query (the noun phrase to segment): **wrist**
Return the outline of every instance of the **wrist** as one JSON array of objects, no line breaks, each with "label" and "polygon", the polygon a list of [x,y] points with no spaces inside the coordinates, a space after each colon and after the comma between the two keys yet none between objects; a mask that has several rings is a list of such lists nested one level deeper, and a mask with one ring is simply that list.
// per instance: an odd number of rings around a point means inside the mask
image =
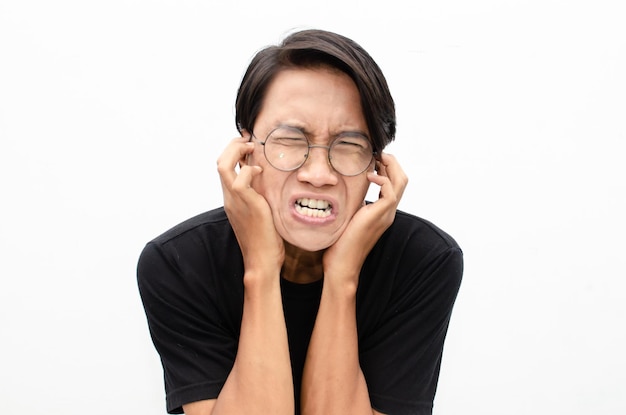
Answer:
[{"label": "wrist", "polygon": [[271,287],[280,287],[280,269],[245,269],[243,280],[245,290],[256,289],[261,289]]},{"label": "wrist", "polygon": [[324,279],[323,291],[324,290],[338,299],[349,300],[355,298],[358,287],[358,283],[359,273],[355,273],[351,275],[347,275],[346,273],[336,274],[326,273]]}]

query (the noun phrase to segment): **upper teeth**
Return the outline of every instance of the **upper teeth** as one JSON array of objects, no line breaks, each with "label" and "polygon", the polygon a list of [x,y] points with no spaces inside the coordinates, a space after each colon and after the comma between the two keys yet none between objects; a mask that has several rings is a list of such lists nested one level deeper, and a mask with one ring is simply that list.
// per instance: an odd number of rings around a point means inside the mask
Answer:
[{"label": "upper teeth", "polygon": [[329,206],[329,202],[324,200],[312,199],[305,198],[301,198],[296,201],[299,205],[315,209],[320,209],[324,210],[328,208]]},{"label": "upper teeth", "polygon": [[300,213],[308,216],[319,217],[324,217],[329,216],[331,211],[329,202],[324,200],[313,199],[305,198],[301,198],[296,200],[296,210]]}]

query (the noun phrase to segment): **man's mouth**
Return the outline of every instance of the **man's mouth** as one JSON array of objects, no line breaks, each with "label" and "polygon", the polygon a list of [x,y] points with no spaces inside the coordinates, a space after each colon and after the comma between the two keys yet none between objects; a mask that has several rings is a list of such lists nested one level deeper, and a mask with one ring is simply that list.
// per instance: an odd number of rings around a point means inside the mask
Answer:
[{"label": "man's mouth", "polygon": [[295,205],[296,211],[300,214],[307,216],[312,217],[324,218],[330,216],[332,207],[328,201],[324,200],[303,198],[296,199]]}]

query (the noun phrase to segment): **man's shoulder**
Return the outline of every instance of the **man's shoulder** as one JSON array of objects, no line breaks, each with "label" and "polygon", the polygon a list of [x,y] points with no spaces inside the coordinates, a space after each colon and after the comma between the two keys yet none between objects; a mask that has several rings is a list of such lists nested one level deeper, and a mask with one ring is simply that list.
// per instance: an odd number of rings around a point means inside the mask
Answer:
[{"label": "man's shoulder", "polygon": [[176,273],[184,274],[186,279],[193,278],[201,280],[208,275],[218,275],[213,270],[241,266],[241,255],[237,241],[223,208],[217,208],[192,217],[179,223],[148,242],[141,251],[139,262],[139,268],[146,275],[150,274],[159,275],[167,266]]},{"label": "man's shoulder", "polygon": [[209,228],[214,228],[213,232],[216,232],[220,229],[230,229],[230,225],[223,207],[219,207],[199,214],[183,221],[172,227],[149,242],[162,245],[176,239],[200,233],[209,232]]},{"label": "man's shoulder", "polygon": [[399,210],[396,213],[396,218],[389,230],[389,237],[393,237],[398,236],[405,240],[415,237],[423,244],[434,246],[438,246],[442,249],[460,249],[459,245],[455,239],[447,232],[437,225],[430,221],[414,214]]}]

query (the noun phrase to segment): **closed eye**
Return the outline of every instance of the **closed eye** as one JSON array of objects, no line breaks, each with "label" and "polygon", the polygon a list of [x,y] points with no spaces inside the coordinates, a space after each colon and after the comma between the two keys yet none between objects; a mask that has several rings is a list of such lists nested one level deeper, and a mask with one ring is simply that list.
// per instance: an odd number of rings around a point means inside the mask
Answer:
[{"label": "closed eye", "polygon": [[277,145],[290,146],[297,146],[308,145],[305,137],[287,136],[272,136],[271,139],[273,143]]},{"label": "closed eye", "polygon": [[336,147],[342,149],[354,151],[367,151],[371,148],[368,140],[359,136],[360,137],[347,137],[339,137],[332,145]]}]

